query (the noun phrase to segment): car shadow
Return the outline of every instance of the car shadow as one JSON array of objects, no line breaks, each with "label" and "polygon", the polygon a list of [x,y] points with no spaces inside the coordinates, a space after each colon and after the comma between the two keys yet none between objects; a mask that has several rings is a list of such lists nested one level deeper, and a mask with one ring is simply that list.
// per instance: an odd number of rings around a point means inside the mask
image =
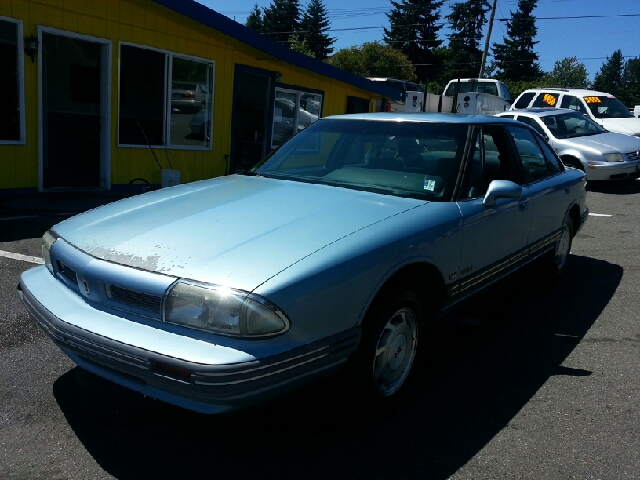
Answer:
[{"label": "car shadow", "polygon": [[627,181],[623,180],[621,181],[589,181],[587,187],[588,191],[619,195],[623,195],[636,194],[640,192],[640,180],[631,180]]},{"label": "car shadow", "polygon": [[587,257],[572,256],[565,278],[552,284],[540,276],[539,266],[531,266],[471,302],[454,315],[432,327],[424,344],[421,368],[403,398],[391,405],[367,405],[346,393],[348,380],[339,375],[258,408],[217,416],[201,415],[156,401],[108,382],[76,367],[55,381],[53,393],[72,430],[101,467],[116,478],[272,478],[285,479],[314,478],[407,478],[418,475],[422,478],[445,479],[467,463],[503,428],[518,428],[509,424],[550,377],[558,375],[585,376],[593,372],[563,366],[564,361],[588,331],[617,290],[623,272],[620,266]]},{"label": "car shadow", "polygon": [[44,233],[54,225],[62,221],[66,217],[40,216],[29,218],[19,218],[15,220],[4,220],[2,226],[6,228],[0,228],[0,243],[36,238],[41,238]]}]

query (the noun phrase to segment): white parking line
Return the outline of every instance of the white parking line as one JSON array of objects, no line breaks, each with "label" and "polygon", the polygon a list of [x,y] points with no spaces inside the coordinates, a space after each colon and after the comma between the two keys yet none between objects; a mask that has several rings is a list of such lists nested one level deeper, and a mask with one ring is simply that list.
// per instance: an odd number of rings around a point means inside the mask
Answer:
[{"label": "white parking line", "polygon": [[589,216],[602,217],[612,217],[612,215],[610,214],[603,214],[593,213],[589,213]]},{"label": "white parking line", "polygon": [[14,253],[0,250],[0,256],[13,259],[18,260],[24,261],[36,264],[44,264],[44,260],[42,258]]}]

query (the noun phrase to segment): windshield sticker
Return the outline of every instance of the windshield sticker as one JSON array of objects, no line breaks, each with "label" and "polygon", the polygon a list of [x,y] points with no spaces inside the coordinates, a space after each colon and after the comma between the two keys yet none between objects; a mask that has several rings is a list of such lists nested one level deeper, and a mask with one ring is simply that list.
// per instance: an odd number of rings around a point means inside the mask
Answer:
[{"label": "windshield sticker", "polygon": [[584,97],[584,99],[587,104],[602,103],[601,99],[599,97],[595,96],[586,96],[588,97]]},{"label": "windshield sticker", "polygon": [[543,97],[543,103],[547,104],[554,107],[557,101],[557,97],[553,95],[549,94],[545,94]]},{"label": "windshield sticker", "polygon": [[425,179],[424,186],[424,190],[432,191],[432,193],[435,189],[435,180],[429,180]]}]

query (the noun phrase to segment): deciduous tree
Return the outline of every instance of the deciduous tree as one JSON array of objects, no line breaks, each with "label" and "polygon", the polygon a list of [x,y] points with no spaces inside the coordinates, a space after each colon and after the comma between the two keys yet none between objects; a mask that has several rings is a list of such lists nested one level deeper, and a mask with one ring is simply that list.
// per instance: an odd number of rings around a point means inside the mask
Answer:
[{"label": "deciduous tree", "polygon": [[564,87],[585,88],[590,88],[591,84],[588,77],[588,73],[584,64],[577,61],[577,57],[568,57],[555,62],[553,70],[544,76],[542,82],[546,86]]},{"label": "deciduous tree", "polygon": [[364,77],[391,77],[405,80],[414,81],[417,79],[414,68],[407,56],[398,50],[378,42],[368,42],[359,47],[354,46],[347,49],[341,49],[326,61],[335,66]]}]

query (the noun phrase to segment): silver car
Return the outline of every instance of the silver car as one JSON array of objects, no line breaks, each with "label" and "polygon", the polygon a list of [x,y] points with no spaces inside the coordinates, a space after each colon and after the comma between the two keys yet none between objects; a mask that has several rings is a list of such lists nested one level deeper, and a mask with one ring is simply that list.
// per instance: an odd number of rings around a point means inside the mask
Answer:
[{"label": "silver car", "polygon": [[43,237],[44,264],[22,273],[18,292],[32,316],[59,347],[81,367],[138,392],[199,412],[218,413],[264,401],[347,366],[357,388],[375,402],[385,402],[405,391],[431,324],[465,300],[537,258],[544,262],[550,275],[559,276],[567,266],[572,240],[587,218],[585,175],[577,169],[565,169],[548,145],[532,129],[516,121],[491,117],[436,114],[376,114],[328,117],[313,123],[245,174],[217,178],[154,191],[95,209],[54,226]]},{"label": "silver car", "polygon": [[534,128],[546,139],[564,163],[585,171],[588,180],[598,181],[603,180],[628,180],[640,177],[640,138],[619,133],[609,132],[588,117],[572,110],[565,109],[533,108],[507,112],[496,115],[502,117],[513,118]]},{"label": "silver car", "polygon": [[192,112],[202,110],[207,106],[207,102],[210,102],[209,95],[209,87],[205,84],[186,82],[180,82],[178,83],[173,83],[171,91],[171,105],[172,109],[182,112],[183,111],[190,111]]}]

